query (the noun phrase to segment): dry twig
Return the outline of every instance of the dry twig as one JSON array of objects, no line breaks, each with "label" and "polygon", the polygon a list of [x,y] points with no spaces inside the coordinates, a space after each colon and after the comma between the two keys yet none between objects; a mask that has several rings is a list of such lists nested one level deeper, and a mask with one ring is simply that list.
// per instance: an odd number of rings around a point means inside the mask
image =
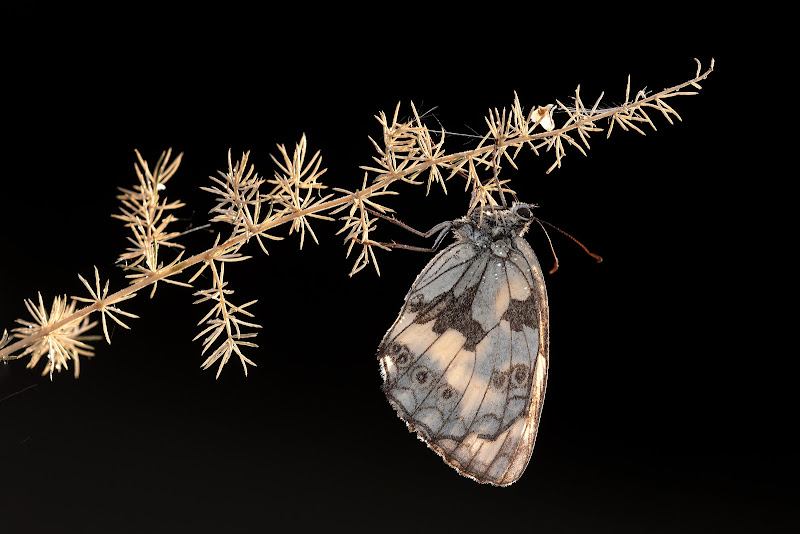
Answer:
[{"label": "dry twig", "polygon": [[[497,204],[504,194],[514,194],[507,180],[501,180],[495,175],[502,160],[516,168],[515,158],[525,146],[538,155],[552,152],[554,160],[547,173],[561,167],[570,147],[586,156],[592,133],[603,131],[601,121],[608,121],[607,137],[615,127],[644,134],[647,127],[656,127],[647,110],[658,111],[670,124],[681,117],[666,101],[677,96],[694,95],[713,69],[713,63],[704,73],[699,64],[693,79],[655,93],[636,92],[632,98],[629,77],[623,105],[601,108],[602,93],[589,109],[585,106],[578,86],[570,107],[557,100],[554,104],[524,109],[515,92],[510,109],[490,109],[486,118],[487,132],[475,148],[451,154],[445,152],[446,131],[430,131],[411,103],[412,118],[399,121],[399,103],[390,121],[384,112],[376,116],[382,130],[380,142],[370,139],[377,152],[371,165],[362,167],[365,172],[360,190],[332,189],[333,193],[323,195],[321,158],[317,152],[307,162],[307,142],[304,135],[290,156],[284,145],[278,145],[279,157],[272,157],[277,169],[270,181],[259,177],[252,165],[248,168],[249,152],[235,163],[228,152],[227,170],[212,178],[213,186],[201,188],[217,198],[210,222],[230,224],[230,236],[223,240],[219,233],[211,247],[184,260],[183,250],[166,265],[158,258],[163,248],[184,248],[176,241],[182,234],[168,229],[175,219],[171,212],[184,204],[160,197],[180,165],[181,154],[170,163],[171,150],[162,154],[152,170],[138,152],[135,167],[138,184],[132,189],[120,189],[121,212],[112,216],[123,221],[132,234],[128,239],[131,245],[118,259],[129,272],[130,285],[109,295],[107,281],[101,292],[97,268],[94,289],[83,277],[79,278],[92,297],[56,297],[48,313],[40,294],[37,305],[29,299],[24,302],[34,321],[18,319],[19,327],[0,337],[0,357],[4,362],[30,355],[29,368],[47,354],[44,374],[66,369],[70,360],[78,377],[80,356],[92,356],[86,332],[98,322],[88,320],[91,313],[100,312],[105,340],[110,343],[107,318],[128,329],[118,316],[137,317],[118,308],[118,304],[135,296],[138,291],[151,285],[151,298],[160,280],[189,288],[208,267],[212,273],[212,288],[195,291],[196,303],[213,302],[212,308],[200,322],[208,325],[195,339],[205,336],[202,353],[213,350],[201,366],[207,369],[219,360],[217,376],[234,352],[245,367],[256,364],[243,355],[241,347],[257,347],[250,340],[256,335],[241,328],[261,328],[255,323],[243,320],[240,316],[254,317],[247,309],[255,300],[236,307],[229,300],[224,264],[249,259],[239,251],[253,237],[266,254],[265,240],[284,239],[273,232],[281,225],[288,225],[288,234],[299,233],[301,249],[307,232],[316,243],[318,239],[309,219],[333,220],[330,215],[339,215],[348,255],[359,245],[351,276],[371,263],[380,275],[374,248],[390,248],[373,238],[379,219],[394,210],[374,200],[378,197],[398,194],[390,188],[402,183],[441,187],[447,193],[446,182],[456,177],[463,178],[472,199],[471,209]],[[197,264],[200,268],[185,282],[174,278]],[[559,109],[567,118],[559,126],[553,113]],[[265,182],[273,186],[269,192],[260,192]],[[76,310],[76,302],[89,304]]]}]

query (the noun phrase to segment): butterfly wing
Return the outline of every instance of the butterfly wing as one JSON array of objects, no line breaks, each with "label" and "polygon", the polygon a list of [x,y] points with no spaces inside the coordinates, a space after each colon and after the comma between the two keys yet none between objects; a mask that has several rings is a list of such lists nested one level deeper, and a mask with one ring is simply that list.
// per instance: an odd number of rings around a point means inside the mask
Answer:
[{"label": "butterfly wing", "polygon": [[462,474],[483,483],[507,486],[520,478],[531,456],[544,398],[548,363],[549,338],[547,297],[541,268],[533,251],[523,238],[514,236],[483,250],[467,240],[456,242],[435,256],[420,274],[411,288],[398,318],[385,336],[379,349],[384,391],[389,401],[409,427],[448,463]]}]

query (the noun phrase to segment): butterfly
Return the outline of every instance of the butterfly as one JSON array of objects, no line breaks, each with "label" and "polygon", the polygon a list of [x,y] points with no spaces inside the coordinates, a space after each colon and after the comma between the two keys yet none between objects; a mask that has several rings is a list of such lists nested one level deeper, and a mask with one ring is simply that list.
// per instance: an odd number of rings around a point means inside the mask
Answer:
[{"label": "butterfly", "polygon": [[544,400],[549,358],[549,310],[543,274],[536,256],[523,236],[534,219],[531,204],[515,203],[510,207],[480,206],[463,218],[447,223],[437,242],[451,229],[457,240],[435,256],[421,272],[409,290],[399,316],[383,338],[378,351],[384,394],[401,419],[433,450],[461,474],[482,483],[506,487],[519,479],[530,461]]}]

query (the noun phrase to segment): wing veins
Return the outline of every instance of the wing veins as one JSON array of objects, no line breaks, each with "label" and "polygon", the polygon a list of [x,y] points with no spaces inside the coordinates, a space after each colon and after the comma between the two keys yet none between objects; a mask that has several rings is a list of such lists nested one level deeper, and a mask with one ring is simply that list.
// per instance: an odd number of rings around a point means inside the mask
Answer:
[{"label": "wing veins", "polygon": [[[419,285],[415,284],[413,285],[409,294],[423,289],[443,276],[454,269],[476,261],[483,255],[479,253],[459,263],[450,266],[443,270],[441,270],[445,263],[438,267],[432,278]],[[464,246],[464,243],[455,243],[442,252],[445,253],[459,246]],[[425,276],[428,272],[428,268],[420,274],[419,278],[425,278]],[[453,285],[457,284],[463,276],[463,273]],[[468,268],[463,271],[466,273]]]},{"label": "wing veins", "polygon": [[[522,430],[522,434],[513,447],[513,451],[510,455],[508,465],[501,476],[497,477],[498,481],[503,480],[513,465],[513,461],[516,457],[523,442],[523,438],[526,432],[530,432],[529,427],[532,424],[534,428],[538,427],[538,421],[534,421],[535,415],[531,409],[531,405],[534,396],[533,385],[536,374],[536,365],[538,357],[538,349],[536,356],[531,358],[532,354],[527,336],[522,332],[523,337],[525,344],[531,362],[531,381],[530,392],[528,400],[526,423]],[[483,472],[484,476],[498,460],[501,455],[496,455],[491,462],[489,462]],[[508,427],[508,432],[499,450],[502,451],[511,436],[511,427]],[[512,361],[513,359],[513,344],[512,346]]]},{"label": "wing veins", "polygon": [[[389,339],[393,341],[396,339],[410,327],[414,324],[417,324],[413,321],[409,321],[411,322]],[[469,270],[469,268],[465,268],[453,285],[454,288],[464,277]],[[479,254],[466,261],[457,265],[458,266],[462,266],[469,262],[474,262],[479,260],[482,254]],[[419,286],[415,283],[411,288],[408,294],[410,296],[418,291],[421,286]],[[400,316],[404,314],[408,306],[407,300],[401,311]],[[443,274],[439,274],[428,283],[431,283]]]},{"label": "wing veins", "polygon": [[[425,397],[419,404],[418,408],[415,408],[414,413],[418,410],[421,405],[428,397],[434,390],[435,386],[438,386],[442,379],[453,362],[461,351],[465,349],[463,348],[467,341],[466,336],[464,342],[459,350],[455,352],[454,357],[450,360],[445,368],[439,376],[435,385],[432,385],[431,389]],[[483,269],[477,285],[479,289],[482,283],[483,279],[483,275],[484,275],[488,266],[488,261]],[[474,296],[473,294],[473,299],[469,306],[465,306],[468,310],[471,316],[472,311],[472,307],[474,303]],[[466,269],[458,281],[459,282],[464,275],[470,269]],[[473,352],[474,351],[467,351],[477,355],[477,351]],[[458,404],[459,403],[454,403],[454,409]],[[438,340],[441,336],[441,333],[436,339]],[[474,366],[473,369],[473,374],[470,376],[474,376]],[[471,378],[467,385],[468,388]],[[463,398],[463,394],[459,401]],[[476,290],[475,295],[478,295]],[[429,346],[426,352],[431,347]],[[481,256],[479,254],[476,258]],[[466,387],[465,390],[466,393]],[[449,416],[448,419],[449,421]]]}]

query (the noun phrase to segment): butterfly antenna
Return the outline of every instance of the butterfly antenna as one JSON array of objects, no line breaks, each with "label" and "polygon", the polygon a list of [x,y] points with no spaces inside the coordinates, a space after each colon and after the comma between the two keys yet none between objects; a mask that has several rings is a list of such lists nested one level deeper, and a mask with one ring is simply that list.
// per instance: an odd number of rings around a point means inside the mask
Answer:
[{"label": "butterfly antenna", "polygon": [[585,252],[599,263],[603,261],[602,257],[589,251],[588,248],[574,237],[568,233],[549,222],[537,218],[536,221],[542,228],[547,236],[555,261],[555,266],[549,273],[552,274],[558,269],[558,261],[552,246],[549,235],[543,225],[544,224],[558,231],[569,238],[581,247]]},{"label": "butterfly antenna", "polygon": [[548,240],[549,244],[554,260],[554,264],[553,268],[549,272],[549,274],[554,274],[558,269],[559,264],[558,259],[553,246],[552,241],[546,229],[540,220],[537,218],[535,220],[543,230]]}]

